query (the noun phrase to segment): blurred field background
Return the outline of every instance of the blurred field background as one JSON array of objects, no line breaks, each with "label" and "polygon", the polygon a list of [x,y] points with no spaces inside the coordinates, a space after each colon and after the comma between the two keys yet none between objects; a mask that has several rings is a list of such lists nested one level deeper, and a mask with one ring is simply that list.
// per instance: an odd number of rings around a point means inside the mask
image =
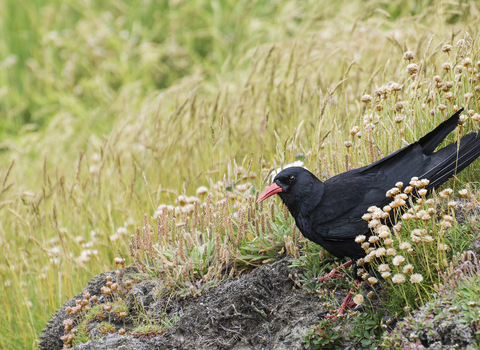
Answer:
[{"label": "blurred field background", "polygon": [[[158,204],[174,204],[178,194],[193,195],[201,184],[211,188],[217,181],[232,182],[234,162],[256,176],[253,186],[263,189],[263,179],[270,168],[302,159],[310,169],[319,168],[324,178],[346,170],[348,131],[355,125],[363,126],[363,115],[372,111],[359,98],[392,80],[405,85],[398,97],[411,93],[403,53],[408,49],[416,53],[415,63],[422,64],[421,79],[431,83],[434,74],[445,74],[454,81],[454,70],[442,73],[442,64],[447,61],[456,66],[462,57],[443,53],[439,48],[465,38],[470,47],[474,66],[478,57],[479,3],[471,1],[212,1],[108,0],[104,1],[4,0],[0,4],[0,196],[0,306],[0,349],[35,349],[40,332],[54,310],[79,291],[97,274],[114,268],[113,259],[121,253],[127,258],[129,237],[143,222],[143,214],[153,215]],[[453,112],[454,104],[477,110],[477,99],[463,96],[475,82],[467,79],[466,84],[452,88],[456,101],[446,100],[437,92],[431,100],[428,82],[404,113],[401,126],[394,122],[396,98],[383,101],[374,142],[383,156],[416,139]],[[351,154],[351,164],[355,167],[375,160],[363,147]],[[475,181],[476,164],[462,178]],[[441,103],[448,107],[443,113],[435,108]],[[431,108],[436,112],[426,118]]]}]

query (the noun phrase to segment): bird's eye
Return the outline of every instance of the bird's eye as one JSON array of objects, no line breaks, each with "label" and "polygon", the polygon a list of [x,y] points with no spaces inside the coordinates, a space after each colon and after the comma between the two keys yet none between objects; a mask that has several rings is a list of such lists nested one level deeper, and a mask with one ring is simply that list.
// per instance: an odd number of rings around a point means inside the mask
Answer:
[{"label": "bird's eye", "polygon": [[296,178],[294,175],[291,175],[289,178],[289,182],[291,183],[295,182]]}]

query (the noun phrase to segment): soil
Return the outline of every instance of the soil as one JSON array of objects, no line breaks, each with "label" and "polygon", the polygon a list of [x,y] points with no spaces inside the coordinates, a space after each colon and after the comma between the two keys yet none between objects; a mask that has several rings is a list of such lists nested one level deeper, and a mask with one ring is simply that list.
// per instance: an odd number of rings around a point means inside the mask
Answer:
[{"label": "soil", "polygon": [[[192,298],[171,297],[164,293],[162,284],[157,281],[144,281],[135,286],[128,299],[127,303],[134,314],[139,309],[152,320],[165,316],[170,319],[175,314],[181,317],[177,323],[161,335],[150,334],[136,337],[130,336],[109,335],[101,340],[92,341],[75,347],[80,350],[101,349],[231,349],[237,350],[250,349],[283,349],[287,350],[305,349],[301,340],[311,325],[321,320],[326,312],[319,297],[297,287],[292,277],[299,273],[299,269],[288,267],[289,259],[285,258],[274,263],[265,265],[234,280],[227,280],[203,293],[200,297]],[[75,299],[81,299],[80,293],[67,303],[55,314],[47,325],[39,345],[39,349],[60,350],[63,345],[59,338],[64,334],[62,321],[68,317],[64,306],[75,306]],[[86,288],[92,295],[97,295],[102,303],[100,288],[105,284],[107,275],[117,278],[112,271],[96,277]],[[128,318],[123,322],[113,316],[110,320],[117,330],[123,327],[127,329],[132,326],[132,320]],[[341,301],[347,294],[340,291],[336,297]],[[94,329],[100,320],[89,323],[89,329]]]}]

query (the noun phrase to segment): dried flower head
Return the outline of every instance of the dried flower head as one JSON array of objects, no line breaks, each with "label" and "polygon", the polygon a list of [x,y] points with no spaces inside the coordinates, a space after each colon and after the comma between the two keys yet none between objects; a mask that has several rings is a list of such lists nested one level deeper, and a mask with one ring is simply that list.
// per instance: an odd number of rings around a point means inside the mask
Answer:
[{"label": "dried flower head", "polygon": [[448,222],[452,222],[454,220],[452,216],[448,215],[444,215],[443,217],[443,221],[444,220]]},{"label": "dried flower head", "polygon": [[357,294],[353,299],[353,301],[356,303],[354,304],[360,305],[364,302],[364,298],[362,294]]},{"label": "dried flower head", "polygon": [[388,248],[387,251],[387,255],[390,256],[395,256],[397,252],[396,251],[394,248]]},{"label": "dried flower head", "polygon": [[397,283],[404,283],[405,281],[405,276],[402,274],[395,274],[392,279],[392,282]]},{"label": "dried flower head", "polygon": [[204,186],[200,186],[196,191],[196,195],[199,196],[200,196],[204,195],[208,193],[208,188]]},{"label": "dried flower head", "polygon": [[403,267],[403,272],[406,273],[412,273],[414,268],[414,266],[410,264],[408,264]]},{"label": "dried flower head", "polygon": [[391,270],[388,264],[380,264],[378,267],[378,271],[382,273],[382,272],[386,272]]},{"label": "dried flower head", "polygon": [[462,63],[464,67],[468,67],[472,65],[472,59],[468,57],[465,57]]},{"label": "dried flower head", "polygon": [[462,196],[463,197],[464,197],[468,194],[468,190],[467,189],[463,189],[457,192]]},{"label": "dried flower head", "polygon": [[381,272],[381,276],[383,279],[387,279],[390,278],[391,274],[392,273],[387,271],[382,273]]},{"label": "dried flower head", "polygon": [[360,235],[356,237],[355,242],[359,243],[363,243],[365,241],[366,237],[365,235]]},{"label": "dried flower head", "polygon": [[437,247],[438,251],[446,251],[450,248],[449,247],[447,244],[439,243]]},{"label": "dried flower head", "polygon": [[457,203],[456,201],[449,201],[448,204],[449,207],[452,208],[456,207]]},{"label": "dried flower head", "polygon": [[407,65],[406,69],[407,73],[411,75],[416,74],[419,72],[419,66],[416,64],[412,63],[408,65]]},{"label": "dried flower head", "polygon": [[371,95],[366,94],[361,97],[361,102],[366,103],[370,103],[373,99]]},{"label": "dried flower head", "polygon": [[411,244],[408,242],[403,242],[399,244],[399,249],[403,250],[407,250],[411,248]]},{"label": "dried flower head", "polygon": [[412,274],[410,278],[410,281],[413,283],[419,283],[423,281],[423,276],[420,274]]},{"label": "dried flower head", "polygon": [[381,247],[377,249],[376,252],[376,256],[379,257],[384,256],[386,253],[386,249],[382,247]]},{"label": "dried flower head", "polygon": [[411,51],[409,50],[404,53],[403,58],[404,60],[408,60],[409,61],[414,59],[415,58],[415,54]]},{"label": "dried flower head", "polygon": [[384,240],[384,245],[388,246],[392,245],[394,241],[392,240],[394,239],[388,238]]},{"label": "dried flower head", "polygon": [[450,45],[444,45],[441,50],[443,51],[441,52],[447,53],[451,51],[452,50],[452,46]]},{"label": "dried flower head", "polygon": [[398,266],[402,264],[405,260],[404,256],[398,255],[393,258],[392,263],[396,266]]},{"label": "dried flower head", "polygon": [[372,285],[376,284],[378,281],[375,277],[369,277],[368,280],[368,282]]}]

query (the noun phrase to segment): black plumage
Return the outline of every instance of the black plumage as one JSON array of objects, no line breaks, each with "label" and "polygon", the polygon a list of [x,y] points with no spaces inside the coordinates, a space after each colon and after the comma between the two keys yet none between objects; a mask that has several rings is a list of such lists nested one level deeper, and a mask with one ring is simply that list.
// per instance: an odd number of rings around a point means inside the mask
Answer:
[{"label": "black plumage", "polygon": [[435,152],[434,151],[447,135],[457,127],[461,110],[417,141],[367,166],[342,173],[322,182],[306,169],[299,167],[286,168],[275,176],[274,183],[258,198],[259,202],[276,193],[280,196],[294,218],[297,226],[305,237],[323,247],[333,255],[340,258],[346,257],[357,259],[365,256],[365,252],[355,240],[358,235],[371,235],[366,221],[361,218],[370,206],[383,207],[391,202],[392,198],[386,197],[386,192],[399,181],[407,185],[412,177],[425,178],[431,182],[425,188],[429,191],[437,188],[480,156],[480,140],[479,133],[471,132],[460,139],[459,145],[455,142]]}]

